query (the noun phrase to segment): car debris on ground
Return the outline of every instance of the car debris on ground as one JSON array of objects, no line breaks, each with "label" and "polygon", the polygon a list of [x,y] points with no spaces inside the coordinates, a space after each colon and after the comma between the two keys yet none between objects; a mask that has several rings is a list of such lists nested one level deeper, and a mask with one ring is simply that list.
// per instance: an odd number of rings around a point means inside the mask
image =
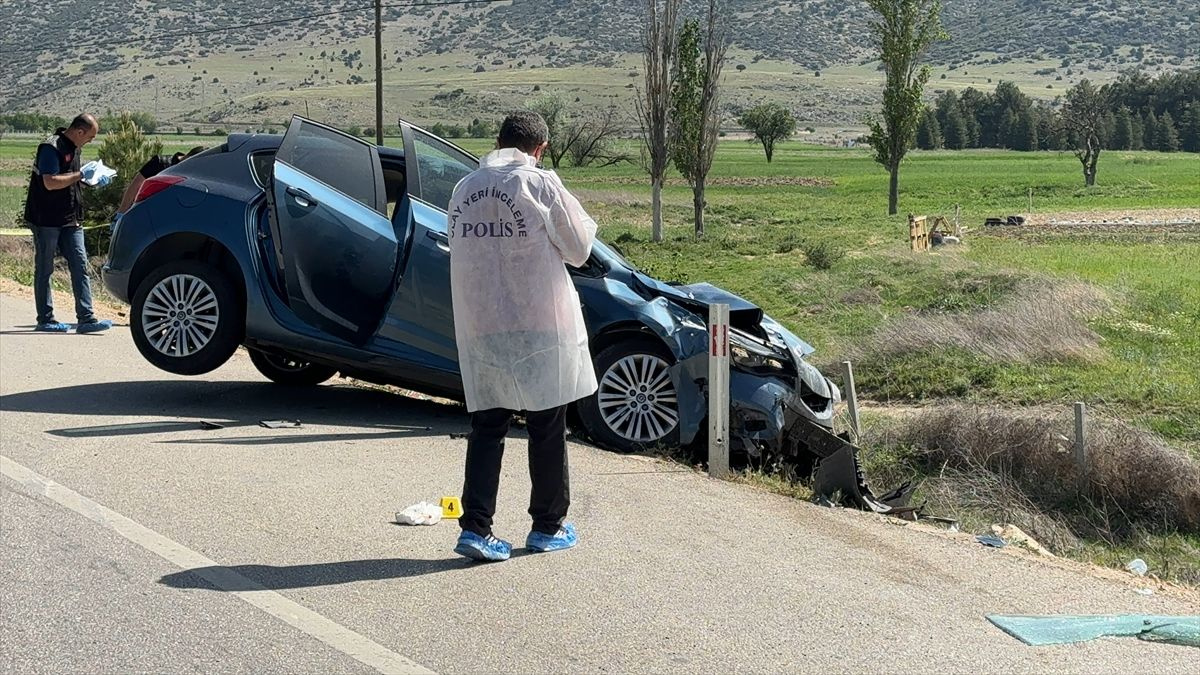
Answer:
[{"label": "car debris on ground", "polygon": [[976,535],[976,541],[985,546],[996,548],[1004,548],[1008,543],[1002,538],[993,534]]},{"label": "car debris on ground", "polygon": [[986,618],[1003,631],[1028,645],[1037,646],[1078,643],[1105,637],[1136,637],[1144,641],[1159,642],[1196,647],[1200,647],[1200,616],[1117,615],[1113,616],[1034,616],[990,615]]},{"label": "car debris on ground", "polygon": [[300,420],[264,420],[260,422],[260,426],[270,429],[299,428],[302,426]]}]

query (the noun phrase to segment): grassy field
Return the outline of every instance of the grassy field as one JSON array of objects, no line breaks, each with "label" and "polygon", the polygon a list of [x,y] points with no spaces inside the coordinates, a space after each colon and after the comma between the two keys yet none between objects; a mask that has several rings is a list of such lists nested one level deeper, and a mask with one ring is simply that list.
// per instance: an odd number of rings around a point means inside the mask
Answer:
[{"label": "grassy field", "polygon": [[[864,150],[784,144],[769,165],[758,146],[739,141],[723,142],[709,180],[707,234],[698,242],[692,234],[690,188],[674,177],[664,192],[667,241],[650,242],[649,190],[643,174],[633,164],[604,168],[563,168],[560,173],[601,225],[601,236],[650,273],[673,282],[709,281],[751,299],[818,349],[815,360],[828,370],[845,357],[855,360],[860,395],[883,407],[926,406],[948,400],[1062,414],[1075,401],[1086,401],[1097,420],[1130,423],[1200,457],[1200,263],[1200,228],[1132,227],[1103,229],[1036,227],[984,230],[985,218],[1029,214],[1028,193],[1033,189],[1033,216],[1097,211],[1151,216],[1153,210],[1200,209],[1200,156],[1185,154],[1107,152],[1100,159],[1098,186],[1085,190],[1078,161],[1069,153],[913,152],[901,171],[901,212],[950,216],[959,204],[963,224],[970,228],[962,244],[919,255],[908,252],[906,217],[886,217],[886,175]],[[1172,566],[1171,578],[1200,584],[1200,536],[1151,528],[1079,536],[1063,553],[1105,564],[1120,564],[1122,558],[1153,553]],[[33,142],[7,139],[0,146],[0,218],[10,222],[21,201]],[[887,475],[938,478],[901,450],[879,448],[868,467],[900,462],[905,468]],[[957,513],[967,523],[1002,517],[995,510],[960,504]],[[3,273],[27,281],[27,272],[6,253]],[[168,149],[191,147],[198,138],[164,136]],[[461,141],[473,152],[487,152],[490,141]],[[1074,507],[1076,522],[1088,522],[1092,512]],[[956,505],[949,496],[936,503]]]}]

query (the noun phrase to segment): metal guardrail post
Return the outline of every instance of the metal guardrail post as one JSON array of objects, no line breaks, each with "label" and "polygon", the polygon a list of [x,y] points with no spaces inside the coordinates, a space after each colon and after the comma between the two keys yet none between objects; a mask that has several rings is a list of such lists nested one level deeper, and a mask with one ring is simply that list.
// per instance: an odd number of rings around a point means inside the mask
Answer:
[{"label": "metal guardrail post", "polygon": [[729,475],[729,407],[730,379],[729,304],[714,304],[709,307],[709,340],[710,344],[708,381],[709,423],[708,450],[708,470],[710,476],[720,478]]}]

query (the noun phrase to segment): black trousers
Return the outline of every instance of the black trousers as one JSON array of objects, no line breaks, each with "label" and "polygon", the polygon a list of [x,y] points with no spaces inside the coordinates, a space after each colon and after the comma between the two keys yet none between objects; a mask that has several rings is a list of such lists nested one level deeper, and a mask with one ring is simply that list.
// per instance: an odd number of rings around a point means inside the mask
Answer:
[{"label": "black trousers", "polygon": [[[566,516],[569,506],[569,480],[565,437],[566,405],[550,410],[526,413],[529,442],[528,464],[532,486],[529,510],[535,530],[549,534],[556,533]],[[493,409],[471,413],[472,428],[468,441],[463,499],[463,513],[459,520],[461,528],[485,536],[492,533],[492,521],[495,513],[505,438],[513,419],[514,411],[503,409]]]}]

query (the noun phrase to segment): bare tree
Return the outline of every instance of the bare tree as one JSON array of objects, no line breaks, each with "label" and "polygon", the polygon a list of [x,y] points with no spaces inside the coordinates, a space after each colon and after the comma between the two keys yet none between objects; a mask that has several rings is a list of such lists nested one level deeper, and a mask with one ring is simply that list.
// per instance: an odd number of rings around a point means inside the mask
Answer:
[{"label": "bare tree", "polygon": [[568,125],[563,138],[573,165],[583,167],[594,165],[607,166],[630,160],[630,155],[616,151],[613,141],[618,137],[622,127],[620,114],[614,106],[602,111],[576,118]]},{"label": "bare tree", "polygon": [[721,118],[719,107],[720,91],[719,86],[729,42],[728,15],[721,0],[708,0],[708,9],[705,23],[704,46],[704,65],[701,76],[700,120],[701,126],[697,139],[697,148],[691,180],[694,196],[695,233],[698,238],[704,236],[705,189],[707,176],[712,166],[718,142]]},{"label": "bare tree", "polygon": [[652,239],[658,243],[663,238],[661,192],[671,160],[669,137],[672,71],[679,10],[682,0],[645,0],[646,11],[641,35],[645,70],[644,89],[636,100],[637,113],[641,123],[643,140],[652,187]]},{"label": "bare tree", "polygon": [[1084,79],[1068,91],[1061,113],[1062,118],[1071,135],[1075,154],[1082,164],[1086,187],[1095,186],[1098,159],[1102,148],[1105,124],[1105,114],[1109,111],[1105,93]]}]

